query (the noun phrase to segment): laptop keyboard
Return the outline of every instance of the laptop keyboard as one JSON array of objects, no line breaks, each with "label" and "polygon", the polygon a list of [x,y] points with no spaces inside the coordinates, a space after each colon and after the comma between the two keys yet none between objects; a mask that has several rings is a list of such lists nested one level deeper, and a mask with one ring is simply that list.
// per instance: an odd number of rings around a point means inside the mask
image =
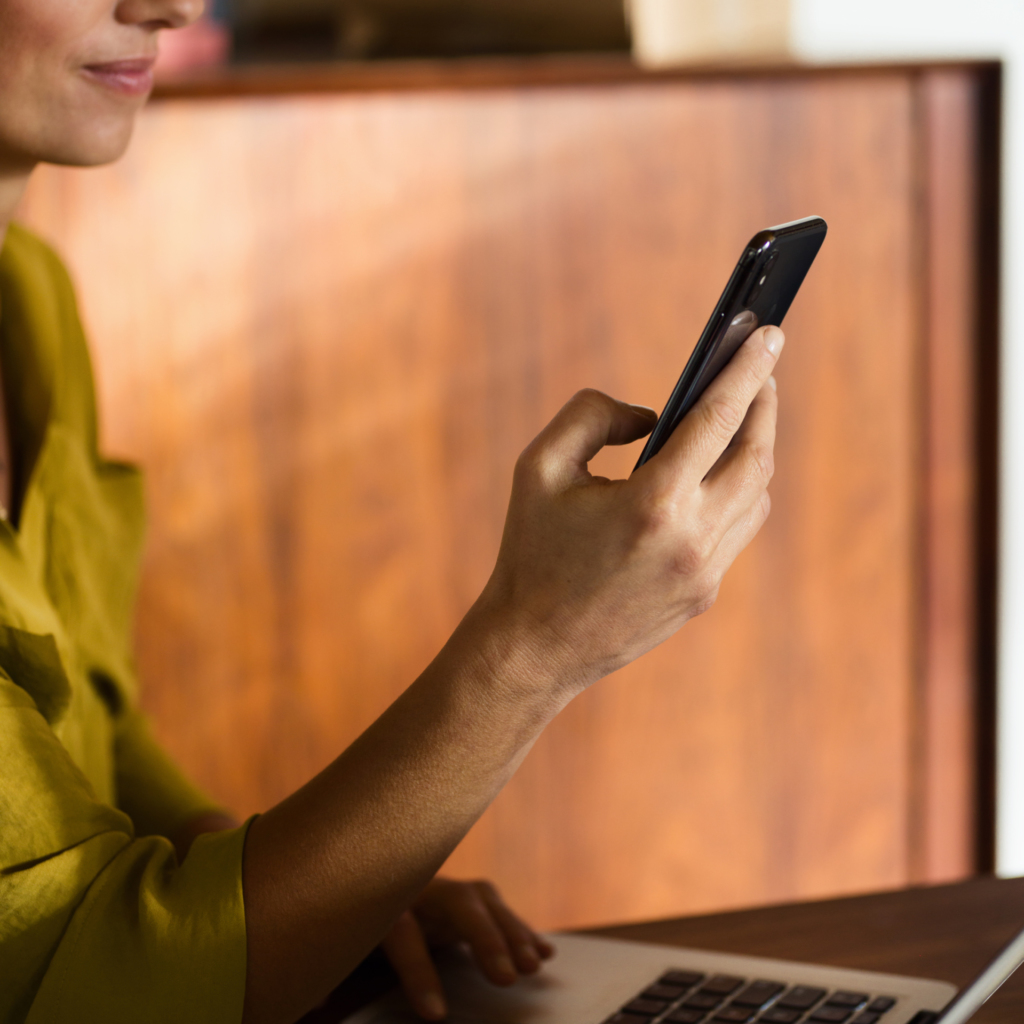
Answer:
[{"label": "laptop keyboard", "polygon": [[878,1024],[897,1001],[894,997],[863,992],[825,989],[802,985],[788,986],[780,982],[727,975],[706,976],[697,972],[674,970],[664,974],[608,1019],[604,1024],[748,1024],[753,1021],[768,1024]]}]

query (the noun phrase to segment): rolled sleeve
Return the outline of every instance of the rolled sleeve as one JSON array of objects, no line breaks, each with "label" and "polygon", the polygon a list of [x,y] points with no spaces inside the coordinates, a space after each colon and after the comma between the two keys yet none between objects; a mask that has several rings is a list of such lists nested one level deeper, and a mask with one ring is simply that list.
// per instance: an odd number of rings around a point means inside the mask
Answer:
[{"label": "rolled sleeve", "polygon": [[139,1021],[231,1024],[241,1020],[245,982],[246,952],[241,870],[245,826],[231,831],[200,836],[179,868],[168,841],[155,837],[134,841],[120,851],[91,883],[53,957],[28,1016],[28,1024],[68,1020],[106,1022]]},{"label": "rolled sleeve", "polygon": [[242,1019],[246,960],[242,865],[246,827],[199,837],[180,866],[168,841],[160,837],[136,838],[130,818],[98,800],[30,698],[5,678],[0,681],[0,873],[0,1021],[45,1024],[67,1020],[113,1024],[132,1021],[228,1024]]}]

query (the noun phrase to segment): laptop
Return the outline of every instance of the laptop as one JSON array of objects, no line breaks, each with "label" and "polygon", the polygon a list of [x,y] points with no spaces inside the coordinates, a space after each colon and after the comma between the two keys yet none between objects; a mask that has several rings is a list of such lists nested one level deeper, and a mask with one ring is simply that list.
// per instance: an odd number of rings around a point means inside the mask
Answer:
[{"label": "laptop", "polygon": [[[463,950],[445,951],[439,963],[449,1003],[451,1024],[939,1024],[964,1024],[1024,960],[1024,931],[1020,932],[959,997],[956,987],[946,982],[794,962],[568,934],[550,936],[559,952],[539,973],[503,990],[486,982]],[[396,991],[345,1019],[345,1024],[423,1024]]]}]

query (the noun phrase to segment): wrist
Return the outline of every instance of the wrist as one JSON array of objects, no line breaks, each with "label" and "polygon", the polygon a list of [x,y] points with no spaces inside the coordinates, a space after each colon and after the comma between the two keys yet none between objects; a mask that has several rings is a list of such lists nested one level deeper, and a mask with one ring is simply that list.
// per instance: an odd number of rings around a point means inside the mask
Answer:
[{"label": "wrist", "polygon": [[577,673],[548,629],[512,603],[492,594],[490,584],[461,622],[443,652],[468,666],[476,687],[481,687],[496,700],[513,707],[542,728],[565,707],[582,687],[576,678]]}]

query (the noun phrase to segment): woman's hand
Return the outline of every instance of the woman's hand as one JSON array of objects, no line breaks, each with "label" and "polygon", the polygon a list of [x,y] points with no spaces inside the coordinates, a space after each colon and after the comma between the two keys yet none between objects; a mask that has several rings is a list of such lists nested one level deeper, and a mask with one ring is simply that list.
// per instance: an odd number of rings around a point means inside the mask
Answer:
[{"label": "woman's hand", "polygon": [[464,882],[435,877],[410,910],[402,914],[382,943],[382,948],[398,975],[407,998],[418,1014],[428,1020],[441,1020],[448,1014],[443,989],[430,952],[432,946],[466,942],[481,972],[496,985],[510,985],[521,975],[536,973],[543,961],[554,955],[554,947],[531,929],[506,906],[492,884],[486,881]]},{"label": "woman's hand", "polygon": [[771,508],[767,488],[772,475],[777,401],[771,374],[785,339],[780,329],[767,326],[752,335],[677,428],[659,453],[628,479],[612,481],[589,474],[587,464],[604,445],[629,443],[649,433],[656,418],[652,411],[620,402],[593,390],[578,393],[524,452],[517,463],[504,535],[494,574],[463,627],[478,646],[487,634],[501,638],[495,650],[517,651],[519,692],[549,693],[559,706],[600,677],[632,661],[674,633],[686,621],[712,606],[725,571],[762,526]]}]

